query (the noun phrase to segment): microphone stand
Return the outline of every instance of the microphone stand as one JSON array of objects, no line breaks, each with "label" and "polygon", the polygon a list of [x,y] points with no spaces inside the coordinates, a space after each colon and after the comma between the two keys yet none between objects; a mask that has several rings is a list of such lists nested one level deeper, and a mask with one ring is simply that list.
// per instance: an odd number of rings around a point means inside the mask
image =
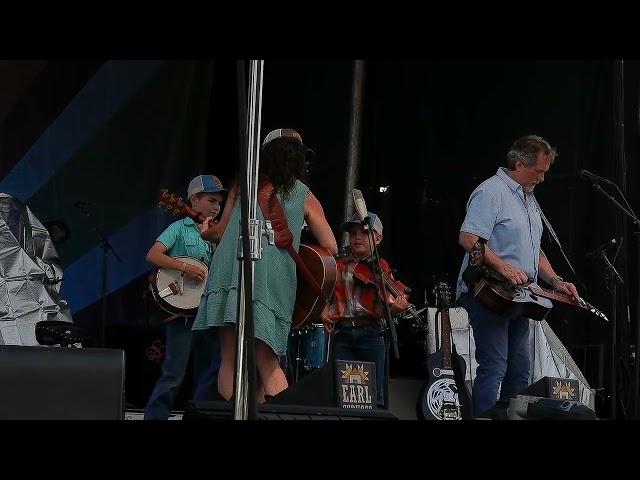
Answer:
[{"label": "microphone stand", "polygon": [[[390,330],[395,359],[399,359],[399,353],[397,343],[397,334],[389,306],[386,300],[388,296],[381,267],[379,254],[373,232],[373,228],[370,222],[370,218],[367,214],[364,219],[363,223],[369,227],[366,230],[368,233],[370,245],[372,245],[373,255],[373,269],[382,291],[383,297],[383,305],[387,327]],[[385,379],[384,396],[384,409],[389,410],[389,365],[388,340],[385,335],[385,371],[384,375]]]},{"label": "microphone stand", "polygon": [[[617,296],[616,289],[617,283],[624,284],[623,279],[608,259],[604,249],[599,256],[605,264],[607,271],[607,287],[611,294],[612,308],[612,332],[611,373],[612,377],[611,414],[612,419],[616,419],[617,399],[616,371],[617,361],[617,324],[616,320],[617,300]],[[635,372],[634,401],[635,413],[636,417],[640,411],[640,365],[638,361],[638,345],[640,345],[640,309],[636,314],[636,351],[634,361]],[[596,182],[592,180],[592,186],[615,205],[630,218],[637,229],[640,227],[640,221],[635,215],[622,205],[611,195],[607,192]],[[635,230],[638,259],[639,272],[640,274],[640,232]],[[640,299],[638,299],[638,308],[640,308]],[[619,192],[627,204],[623,194]],[[639,284],[639,290],[638,295],[640,295],[640,281]],[[607,183],[614,183],[604,179]]]},{"label": "microphone stand", "polygon": [[603,262],[607,271],[606,278],[607,289],[610,293],[612,309],[611,316],[612,331],[611,340],[611,376],[612,380],[611,403],[611,419],[616,419],[617,401],[617,283],[624,284],[622,278],[606,255],[606,251],[604,249],[598,256]]},{"label": "microphone stand", "polygon": [[[102,308],[100,326],[100,345],[102,348],[106,348],[106,329],[107,307],[108,271],[108,259],[109,251],[111,251],[119,263],[123,263],[121,259],[113,247],[113,246],[95,223],[92,228],[100,240],[100,247],[103,251],[102,258],[102,272],[101,295]],[[81,211],[84,216],[91,217],[90,213],[85,204],[80,203],[76,205]]]}]

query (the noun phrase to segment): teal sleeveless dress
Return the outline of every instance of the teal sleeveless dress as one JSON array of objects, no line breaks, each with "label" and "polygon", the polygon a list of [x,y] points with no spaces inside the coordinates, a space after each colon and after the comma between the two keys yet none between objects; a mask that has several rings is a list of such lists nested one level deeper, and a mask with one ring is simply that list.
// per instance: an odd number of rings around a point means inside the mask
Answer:
[{"label": "teal sleeveless dress", "polygon": [[[262,258],[255,263],[253,312],[255,321],[255,338],[264,341],[279,356],[285,355],[296,295],[296,265],[286,250],[268,244],[267,237],[262,237]],[[233,212],[222,238],[214,253],[207,282],[193,327],[194,331],[215,327],[235,325],[237,311],[239,262],[237,258],[237,249],[240,230],[240,202],[236,201]],[[310,189],[297,179],[288,199],[283,201],[279,195],[293,238],[293,245],[297,252],[299,248],[301,231],[304,220],[304,204]],[[257,206],[257,218],[264,221],[261,209]]]}]

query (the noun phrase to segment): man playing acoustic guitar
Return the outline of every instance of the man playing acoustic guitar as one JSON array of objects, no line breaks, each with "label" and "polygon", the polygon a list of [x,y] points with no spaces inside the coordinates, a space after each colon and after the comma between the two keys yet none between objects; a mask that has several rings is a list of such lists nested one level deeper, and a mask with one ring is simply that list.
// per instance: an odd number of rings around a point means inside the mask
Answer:
[{"label": "man playing acoustic guitar", "polygon": [[[162,375],[158,380],[146,406],[144,419],[167,420],[186,372],[191,350],[194,355],[194,373],[199,382],[194,398],[203,399],[215,394],[219,361],[219,349],[216,337],[202,333],[194,333],[192,338],[193,317],[180,316],[166,323],[166,352],[162,367]],[[184,275],[200,282],[206,281],[207,272],[204,268],[177,260],[172,257],[187,256],[200,260],[208,266],[217,244],[201,239],[199,226],[191,218],[187,217],[171,224],[158,238],[146,256],[147,261],[160,268],[181,271]],[[193,179],[188,186],[188,198],[193,209],[207,217],[214,219],[219,215],[226,191],[218,178],[212,175],[200,175]]]},{"label": "man playing acoustic guitar", "polygon": [[[467,204],[467,213],[460,230],[459,243],[468,253],[479,240],[485,242],[484,265],[496,271],[515,285],[522,285],[537,281],[538,276],[559,292],[579,298],[575,286],[556,275],[540,246],[543,226],[539,207],[533,193],[535,186],[542,182],[556,156],[556,151],[541,136],[529,135],[515,141],[506,156],[505,166],[499,168],[496,174],[482,183],[473,191]],[[521,393],[528,386],[530,365],[529,350],[529,321],[526,317],[493,313],[478,302],[468,290],[462,276],[469,262],[469,253],[465,254],[458,279],[457,290],[458,301],[468,312],[474,335],[478,368],[473,390],[474,416],[480,416],[496,405],[499,388],[501,400]]]}]

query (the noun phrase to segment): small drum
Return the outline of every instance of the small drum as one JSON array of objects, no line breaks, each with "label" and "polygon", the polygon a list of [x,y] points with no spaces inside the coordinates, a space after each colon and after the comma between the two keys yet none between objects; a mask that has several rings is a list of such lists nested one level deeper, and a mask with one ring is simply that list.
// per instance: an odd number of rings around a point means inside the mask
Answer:
[{"label": "small drum", "polygon": [[323,324],[311,324],[307,328],[291,329],[288,342],[288,366],[293,382],[297,381],[304,373],[319,368],[328,363],[330,343],[329,341],[330,335],[325,329]]},{"label": "small drum", "polygon": [[328,360],[328,333],[325,329],[323,324],[314,324],[306,330],[302,337],[302,341],[304,354],[304,366],[305,370],[309,370],[322,367]]}]

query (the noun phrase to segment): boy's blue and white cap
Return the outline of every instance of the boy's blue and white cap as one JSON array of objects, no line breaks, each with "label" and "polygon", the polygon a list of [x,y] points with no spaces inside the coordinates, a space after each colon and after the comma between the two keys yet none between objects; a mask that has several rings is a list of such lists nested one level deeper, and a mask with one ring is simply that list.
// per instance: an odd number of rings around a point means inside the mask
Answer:
[{"label": "boy's blue and white cap", "polygon": [[189,182],[187,198],[190,198],[194,195],[200,193],[219,193],[226,192],[222,185],[221,181],[215,175],[199,175]]},{"label": "boy's blue and white cap", "polygon": [[[368,212],[367,215],[369,218],[369,223],[372,227],[375,232],[382,236],[383,228],[382,223],[380,219],[376,214],[372,212]],[[362,225],[363,223],[360,219],[359,215],[357,213],[352,216],[351,221],[344,222],[341,226],[341,230],[347,231],[355,225]]]}]

